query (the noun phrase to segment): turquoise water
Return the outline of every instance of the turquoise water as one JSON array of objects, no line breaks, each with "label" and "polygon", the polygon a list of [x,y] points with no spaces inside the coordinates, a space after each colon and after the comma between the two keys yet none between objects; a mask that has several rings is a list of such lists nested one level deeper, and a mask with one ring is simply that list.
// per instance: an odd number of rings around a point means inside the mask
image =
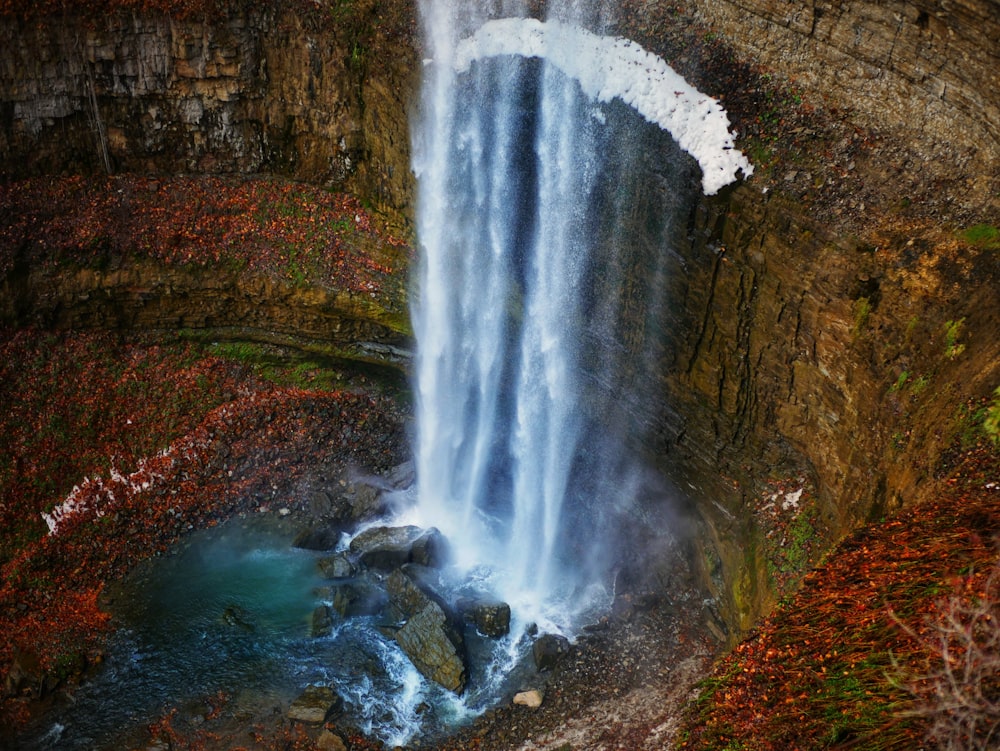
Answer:
[{"label": "turquoise water", "polygon": [[226,694],[225,715],[248,723],[283,717],[289,703],[311,684],[332,685],[344,699],[349,723],[391,744],[404,742],[429,720],[419,711],[430,702],[440,726],[462,721],[467,710],[442,690],[426,684],[394,644],[379,633],[374,618],[359,618],[338,624],[329,638],[310,636],[312,612],[322,601],[316,589],[326,582],[317,574],[317,553],[294,548],[295,524],[271,516],[234,520],[217,528],[195,533],[175,553],[145,562],[114,596],[113,610],[119,627],[101,671],[75,693],[73,701],[54,711],[22,741],[27,749],[120,749],[125,739],[142,738],[142,729],[172,708],[179,708],[174,725],[195,724],[208,712],[209,700],[219,692]]}]

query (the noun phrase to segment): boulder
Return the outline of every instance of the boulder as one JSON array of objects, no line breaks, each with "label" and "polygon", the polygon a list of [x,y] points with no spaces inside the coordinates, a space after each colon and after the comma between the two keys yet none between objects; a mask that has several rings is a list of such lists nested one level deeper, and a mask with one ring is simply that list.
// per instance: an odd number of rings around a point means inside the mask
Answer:
[{"label": "boulder", "polygon": [[443,561],[445,545],[443,536],[437,529],[425,530],[415,526],[392,527],[386,526],[376,526],[359,533],[350,543],[350,552],[362,566],[372,569],[390,571],[412,561],[427,565],[438,565]]},{"label": "boulder", "polygon": [[350,551],[363,567],[381,570],[392,570],[409,562],[414,541],[422,534],[422,530],[415,526],[394,527],[384,526],[376,526],[359,533],[350,543]]},{"label": "boulder", "polygon": [[334,517],[336,508],[333,497],[329,493],[324,490],[315,490],[308,493],[306,497],[309,512],[313,517],[326,518]]},{"label": "boulder", "polygon": [[466,666],[462,655],[463,643],[454,636],[458,633],[451,627],[444,611],[435,603],[430,603],[395,632],[395,640],[421,674],[452,692],[461,693],[464,689],[466,681]]},{"label": "boulder", "polygon": [[331,579],[348,578],[354,576],[356,569],[354,565],[350,560],[346,553],[341,552],[328,557],[320,558],[317,562],[317,566],[321,574],[324,578]]},{"label": "boulder", "polygon": [[307,502],[310,515],[314,518],[323,520],[328,526],[343,528],[352,526],[354,522],[354,512],[349,497],[335,491],[331,493],[325,489],[317,489],[308,493]]},{"label": "boulder", "polygon": [[333,610],[343,618],[359,614],[354,612],[354,606],[360,601],[360,594],[354,587],[349,584],[342,584],[331,587],[331,601]]},{"label": "boulder", "polygon": [[343,479],[335,486],[316,489],[308,493],[307,500],[310,513],[313,517],[322,520],[331,526],[343,529],[353,529],[358,525],[385,516],[391,505],[385,498],[384,483],[374,477],[371,481],[355,481]]},{"label": "boulder", "polygon": [[421,674],[455,693],[461,693],[464,689],[467,677],[464,642],[453,618],[442,605],[421,589],[404,570],[396,570],[387,578],[386,585],[392,612],[400,617],[404,622],[393,634],[394,639]]},{"label": "boulder", "polygon": [[499,638],[509,634],[511,613],[509,605],[500,601],[484,599],[468,600],[462,603],[459,608],[467,622],[474,624],[480,634],[493,638]]},{"label": "boulder", "polygon": [[354,522],[359,524],[385,516],[389,510],[389,504],[385,501],[383,489],[372,484],[361,482],[356,482],[347,484],[344,494],[345,499],[350,509],[350,517]]},{"label": "boulder", "polygon": [[326,551],[334,549],[340,540],[341,532],[339,528],[330,524],[320,524],[304,530],[297,535],[293,542],[293,547],[309,550]]},{"label": "boulder", "polygon": [[314,593],[316,597],[328,602],[333,614],[342,618],[370,615],[376,615],[382,612],[388,603],[388,598],[384,590],[376,583],[362,577],[348,580],[342,580],[333,584],[315,589]]},{"label": "boulder", "polygon": [[390,488],[397,490],[404,490],[410,488],[414,484],[416,477],[416,468],[414,460],[409,460],[390,469],[386,475],[386,481]]},{"label": "boulder", "polygon": [[328,686],[309,686],[304,691],[290,706],[287,713],[289,719],[310,723],[322,723],[331,715],[339,711],[342,701],[338,695]]},{"label": "boulder", "polygon": [[245,608],[237,604],[230,604],[225,607],[220,619],[223,624],[229,627],[239,629],[248,632],[253,632],[256,628],[253,615]]},{"label": "boulder", "polygon": [[343,740],[337,735],[329,731],[324,729],[320,734],[316,741],[316,746],[319,751],[347,751],[347,748]]},{"label": "boulder", "polygon": [[310,632],[312,637],[316,638],[328,636],[332,633],[332,629],[334,621],[330,607],[324,605],[320,605],[314,609],[311,621],[311,628]]},{"label": "boulder", "polygon": [[[38,699],[45,691],[46,675],[39,659],[34,653],[23,651],[15,646],[13,660],[9,667],[4,686],[4,696],[17,696],[23,693],[31,693]],[[0,734],[0,739],[4,738]]]},{"label": "boulder", "polygon": [[543,671],[551,669],[564,657],[570,652],[570,645],[569,640],[560,635],[552,634],[544,634],[533,643],[533,655],[536,666],[539,671]]},{"label": "boulder", "polygon": [[537,689],[531,689],[516,693],[512,701],[516,705],[521,705],[532,709],[536,709],[541,706],[544,697],[541,691]]},{"label": "boulder", "polygon": [[410,561],[417,564],[438,569],[446,562],[448,557],[447,542],[443,534],[437,528],[430,528],[415,540],[412,546]]}]

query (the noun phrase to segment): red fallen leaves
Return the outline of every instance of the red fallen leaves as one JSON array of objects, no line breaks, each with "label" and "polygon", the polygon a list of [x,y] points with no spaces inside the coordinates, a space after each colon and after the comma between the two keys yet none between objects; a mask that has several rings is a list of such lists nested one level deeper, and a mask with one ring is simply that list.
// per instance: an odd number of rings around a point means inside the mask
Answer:
[{"label": "red fallen leaves", "polygon": [[907,510],[890,521],[864,529],[845,542],[824,565],[807,575],[798,594],[769,618],[716,667],[686,719],[686,749],[749,748],[766,750],[827,748],[859,741],[864,748],[920,748],[927,724],[898,712],[912,703],[905,685],[927,660],[926,642],[919,639],[942,598],[955,588],[978,592],[999,558],[995,536],[1000,528],[1000,494],[987,485],[998,473],[998,456],[985,444],[963,456],[955,475],[970,478],[932,502]]},{"label": "red fallen leaves", "polygon": [[[274,503],[295,505],[291,488],[316,466],[359,466],[377,472],[398,461],[404,438],[391,403],[362,394],[284,388],[253,378],[241,366],[183,348],[122,342],[106,334],[87,334],[47,337],[31,331],[14,333],[4,344],[4,369],[0,371],[0,390],[12,413],[3,416],[5,468],[0,477],[5,522],[0,569],[0,686],[11,666],[15,648],[38,657],[44,671],[73,673],[82,658],[99,650],[107,621],[97,602],[104,582],[118,577],[143,558],[162,552],[189,530],[210,525],[232,513]],[[81,511],[61,519],[57,534],[48,536],[38,514],[45,505],[59,502],[85,471],[108,482],[80,485]],[[78,403],[82,423],[67,422],[65,433],[50,440],[33,429],[32,416]],[[36,477],[46,477],[51,467],[59,468],[55,495],[21,481],[28,466]],[[164,384],[132,400],[120,398],[122,383]],[[9,723],[19,712],[16,696],[0,705],[0,716]],[[94,418],[93,444],[79,442],[79,427]],[[143,483],[121,481],[140,466],[145,470]],[[115,446],[120,448],[114,473],[106,465]],[[42,444],[52,453],[37,452]]]},{"label": "red fallen leaves", "polygon": [[12,332],[0,332],[0,387],[7,407],[0,414],[0,488],[3,492],[0,504],[0,561],[25,537],[38,537],[45,529],[40,515],[87,477],[106,475],[113,464],[126,473],[135,470],[139,458],[153,455],[176,437],[194,429],[210,409],[255,386],[243,366],[217,358],[199,356],[191,347],[121,342],[115,335],[100,333],[56,335],[31,328]]},{"label": "red fallen leaves", "polygon": [[0,185],[0,274],[7,274],[18,262],[32,268],[72,267],[111,268],[126,258],[149,259],[170,266],[217,266],[269,276],[289,284],[310,284],[375,297],[387,284],[401,286],[398,271],[406,261],[407,241],[392,232],[385,220],[372,216],[353,195],[332,193],[313,186],[268,178],[229,180],[208,175],[154,178],[127,175],[111,177],[37,178]]}]

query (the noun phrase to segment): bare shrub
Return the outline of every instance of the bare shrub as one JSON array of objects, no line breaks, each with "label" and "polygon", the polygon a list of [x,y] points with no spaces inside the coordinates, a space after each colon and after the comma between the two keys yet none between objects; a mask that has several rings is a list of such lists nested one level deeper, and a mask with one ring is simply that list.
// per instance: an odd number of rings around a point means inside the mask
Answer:
[{"label": "bare shrub", "polygon": [[934,613],[925,620],[922,628],[903,627],[922,644],[929,655],[923,669],[904,683],[916,706],[908,713],[929,721],[928,739],[944,751],[983,751],[1000,749],[1000,561],[989,574],[969,576],[953,595],[940,601]]}]

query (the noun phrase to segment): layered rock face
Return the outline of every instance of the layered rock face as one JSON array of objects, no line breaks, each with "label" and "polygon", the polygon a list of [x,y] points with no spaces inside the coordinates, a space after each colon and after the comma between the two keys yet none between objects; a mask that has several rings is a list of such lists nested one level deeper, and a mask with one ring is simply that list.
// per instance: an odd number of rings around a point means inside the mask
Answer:
[{"label": "layered rock face", "polygon": [[[988,396],[1000,383],[1000,316],[994,303],[1000,286],[1000,268],[995,251],[966,249],[950,256],[948,237],[886,232],[877,248],[855,237],[839,237],[794,206],[743,187],[722,203],[705,203],[696,213],[700,239],[688,248],[674,283],[678,332],[671,340],[675,359],[661,370],[664,393],[653,454],[692,496],[704,535],[701,551],[705,580],[723,605],[723,616],[734,635],[744,632],[779,596],[772,552],[783,554],[800,545],[810,546],[813,562],[851,530],[934,494],[941,462],[957,432],[976,428],[966,405]],[[784,507],[787,526],[777,531],[768,526],[769,514],[781,514]],[[808,540],[791,540],[792,519],[809,519],[798,531]],[[788,506],[808,503],[810,516]],[[957,347],[948,343],[957,323]]]},{"label": "layered rock face", "polygon": [[163,173],[270,172],[357,193],[397,209],[407,204],[413,189],[408,162],[407,110],[417,68],[412,47],[406,40],[410,15],[404,2],[367,10],[366,4],[319,27],[276,2],[220,21],[176,21],[164,16],[118,12],[97,19],[70,15],[23,22],[7,18],[0,26],[0,174],[12,177],[66,171],[121,171]]},{"label": "layered rock face", "polygon": [[[936,151],[944,144],[952,145],[959,160],[975,158],[996,161],[1000,155],[1000,6],[990,0],[857,2],[833,0],[700,0],[689,4],[696,14],[746,53],[807,88],[825,92],[837,105],[852,109],[863,122],[905,131],[909,140],[923,142]],[[954,168],[953,160],[939,168]]]},{"label": "layered rock face", "polygon": [[792,81],[804,97],[837,111],[847,125],[828,141],[809,122],[789,124],[791,148],[748,183],[718,198],[700,200],[687,215],[687,237],[675,239],[668,271],[671,307],[659,369],[659,412],[644,449],[688,493],[703,534],[699,551],[705,583],[717,596],[729,633],[740,634],[773,605],[779,588],[772,554],[801,544],[768,527],[768,516],[807,502],[811,516],[799,532],[810,537],[812,561],[854,528],[934,493],[938,468],[956,432],[972,424],[965,405],[988,397],[1000,383],[1000,321],[995,302],[1000,291],[1000,266],[995,249],[955,243],[961,228],[1000,217],[999,11],[995,3],[835,3],[699,0],[688,8],[754,65]]},{"label": "layered rock face", "polygon": [[134,261],[117,269],[34,270],[25,274],[16,272],[0,282],[0,320],[7,322],[28,322],[58,329],[154,330],[171,331],[182,329],[209,330],[266,341],[291,346],[319,342],[339,349],[339,354],[362,360],[391,363],[405,355],[410,343],[397,316],[348,292],[284,284],[264,276],[250,276],[218,269],[208,272],[199,268],[166,268],[156,263]]}]

